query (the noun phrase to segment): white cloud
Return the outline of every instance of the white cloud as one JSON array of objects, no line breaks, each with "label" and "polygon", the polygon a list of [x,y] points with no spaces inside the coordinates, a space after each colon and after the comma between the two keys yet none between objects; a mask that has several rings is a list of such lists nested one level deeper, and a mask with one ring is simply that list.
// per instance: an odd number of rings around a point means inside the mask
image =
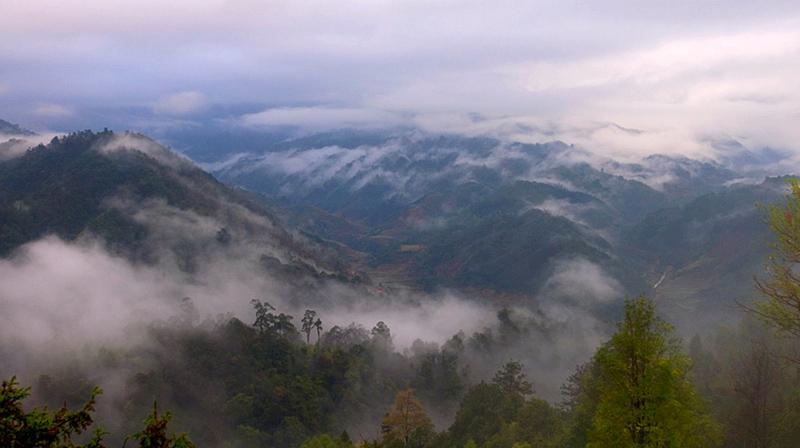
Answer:
[{"label": "white cloud", "polygon": [[374,109],[344,108],[310,107],[298,107],[296,108],[276,108],[253,114],[249,114],[242,117],[242,123],[247,126],[289,126],[316,129],[333,129],[351,126],[385,126],[403,123],[401,115],[386,111]]},{"label": "white cloud", "polygon": [[[290,126],[325,129],[347,126],[375,126],[412,122],[432,130],[493,132],[529,141],[556,138],[629,155],[661,151],[707,151],[698,146],[696,135],[723,132],[756,145],[767,144],[800,151],[796,119],[800,112],[800,88],[794,80],[800,67],[800,7],[784,1],[693,4],[612,0],[585,1],[578,9],[568,2],[507,0],[495,2],[294,1],[213,0],[164,2],[149,0],[141,2],[88,0],[77,4],[45,0],[17,4],[0,17],[0,56],[5,64],[0,85],[14,85],[4,94],[18,105],[59,102],[74,105],[75,111],[116,110],[148,106],[161,118],[209,111],[209,97],[227,103],[269,104],[271,108],[236,121],[249,126]],[[637,137],[595,131],[600,122],[644,131]],[[474,111],[487,119],[477,122],[468,117]]]},{"label": "white cloud", "polygon": [[509,69],[509,74],[519,71],[527,90],[538,91],[556,88],[570,88],[593,87],[630,81],[639,84],[658,84],[693,73],[718,69],[725,64],[744,65],[796,53],[800,45],[800,33],[791,29],[766,32],[716,36],[707,38],[674,40],[649,49],[571,61],[565,64],[548,61],[536,62],[525,68]]},{"label": "white cloud", "polygon": [[73,115],[74,113],[71,109],[57,104],[44,104],[39,106],[34,110],[34,114],[39,116],[52,117],[68,117]]},{"label": "white cloud", "polygon": [[183,116],[201,113],[207,110],[209,103],[208,99],[204,93],[193,91],[186,91],[162,97],[154,104],[153,111],[158,115]]}]

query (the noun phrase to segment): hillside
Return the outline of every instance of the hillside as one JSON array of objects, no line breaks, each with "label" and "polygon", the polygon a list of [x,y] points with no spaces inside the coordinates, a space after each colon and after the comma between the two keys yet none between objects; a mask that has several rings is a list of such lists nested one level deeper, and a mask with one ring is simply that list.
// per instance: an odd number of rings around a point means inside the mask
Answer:
[{"label": "hillside", "polygon": [[201,272],[203,267],[218,258],[244,261],[268,267],[275,274],[339,278],[348,282],[358,279],[338,257],[309,238],[288,229],[275,218],[264,201],[218,182],[187,159],[139,134],[85,131],[54,139],[49,144],[35,147],[21,156],[0,163],[0,255],[7,256],[24,244],[51,235],[70,241],[100,239],[108,250],[133,262],[147,265],[168,264],[190,275]]},{"label": "hillside", "polygon": [[8,122],[4,120],[0,119],[0,135],[11,136],[31,136],[35,135],[35,133],[26,129],[22,128],[18,125]]}]

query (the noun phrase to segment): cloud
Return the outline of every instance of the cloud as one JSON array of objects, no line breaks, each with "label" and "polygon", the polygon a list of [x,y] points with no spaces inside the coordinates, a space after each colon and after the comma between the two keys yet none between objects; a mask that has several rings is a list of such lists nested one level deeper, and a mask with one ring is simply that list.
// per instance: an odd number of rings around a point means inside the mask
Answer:
[{"label": "cloud", "polygon": [[103,152],[111,152],[126,149],[130,149],[137,150],[153,158],[159,162],[174,169],[178,170],[186,168],[191,168],[195,166],[188,158],[178,153],[167,149],[150,138],[138,134],[128,133],[115,133],[111,139],[98,149]]},{"label": "cloud", "polygon": [[543,288],[542,296],[558,297],[565,299],[574,304],[584,307],[591,307],[598,304],[609,303],[622,297],[624,289],[616,280],[606,274],[601,267],[584,259],[577,259],[573,260],[563,260],[558,263],[552,277],[548,280]]},{"label": "cloud", "polygon": [[45,104],[39,106],[34,110],[34,114],[40,116],[51,117],[55,118],[64,117],[69,117],[75,114],[71,109],[57,104]]},{"label": "cloud", "polygon": [[400,124],[405,122],[400,115],[387,111],[375,109],[353,108],[303,107],[295,108],[279,108],[269,109],[259,113],[244,115],[240,121],[246,126],[287,126],[318,130],[326,130],[350,127],[382,127]]},{"label": "cloud", "polygon": [[[84,126],[88,115],[99,128],[113,115],[120,122],[140,126],[159,118],[204,113],[247,126],[290,126],[314,130],[408,124],[456,132],[490,132],[525,141],[557,138],[625,156],[684,151],[699,155],[710,149],[697,142],[697,135],[726,133],[754,148],[767,145],[799,151],[800,132],[794,124],[800,109],[800,89],[794,79],[800,67],[798,33],[799,7],[782,1],[713,3],[689,6],[667,2],[634,3],[629,0],[590,1],[579,8],[561,1],[441,2],[342,1],[337,3],[233,0],[176,1],[167,5],[149,0],[140,3],[86,1],[76,6],[48,0],[19,4],[0,18],[5,37],[0,45],[4,71],[0,83],[10,86],[0,112],[22,122],[18,111],[39,103],[73,104],[75,126]],[[607,122],[644,131],[639,137],[589,131]],[[262,108],[263,113],[232,114],[224,105],[243,104]],[[475,113],[486,119],[470,120]]]},{"label": "cloud", "polygon": [[52,133],[47,133],[30,136],[26,136],[22,137],[14,135],[6,135],[0,134],[0,161],[6,160],[23,155],[29,149],[40,144],[47,144],[55,137],[60,137],[64,134]]},{"label": "cloud", "polygon": [[209,108],[209,101],[204,93],[193,91],[186,91],[162,97],[154,104],[153,109],[154,113],[158,115],[179,116],[183,116],[196,114],[204,112]]},{"label": "cloud", "polygon": [[[31,142],[26,140],[22,140],[18,138],[10,137],[6,137],[0,134],[0,161],[7,160],[22,155],[30,148],[35,145]],[[7,138],[9,140],[2,141]]]},{"label": "cloud", "polygon": [[109,257],[96,247],[80,247],[66,244],[51,238],[28,245],[16,258],[0,261],[0,277],[4,286],[0,298],[4,311],[0,328],[0,341],[15,340],[41,348],[52,341],[75,342],[79,346],[87,340],[87,332],[91,332],[93,340],[102,340],[116,335],[135,318],[152,319],[168,309],[156,299],[164,296],[165,290],[157,286],[155,273],[134,268],[121,260]]},{"label": "cloud", "polygon": [[631,81],[637,84],[659,84],[694,73],[712,70],[726,64],[749,64],[795,53],[800,46],[800,33],[789,29],[769,32],[726,35],[697,39],[680,39],[643,50],[573,61],[563,64],[556,62],[537,62],[526,68],[516,69],[528,91],[539,91],[551,89],[594,87]]}]

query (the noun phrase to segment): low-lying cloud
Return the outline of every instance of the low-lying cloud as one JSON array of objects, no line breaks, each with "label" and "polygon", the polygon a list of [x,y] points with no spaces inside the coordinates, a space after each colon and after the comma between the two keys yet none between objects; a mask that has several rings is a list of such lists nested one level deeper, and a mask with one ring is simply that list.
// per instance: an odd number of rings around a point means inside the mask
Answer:
[{"label": "low-lying cloud", "polygon": [[[391,330],[395,347],[402,352],[418,339],[440,345],[461,331],[467,336],[490,327],[498,335],[497,310],[476,300],[444,291],[431,295],[391,292],[378,296],[371,295],[359,286],[329,285],[325,291],[326,302],[299,303],[284,284],[254,267],[248,255],[229,256],[222,252],[203,260],[195,276],[175,269],[173,261],[165,256],[157,265],[132,264],[123,258],[109,255],[101,244],[87,237],[76,243],[66,243],[52,236],[23,246],[11,258],[0,261],[0,304],[5,312],[0,318],[0,352],[4,359],[0,375],[22,374],[47,364],[47,359],[61,359],[105,347],[131,347],[148,345],[146,326],[156,321],[169,322],[181,315],[181,303],[187,296],[198,309],[200,318],[215,321],[217,316],[229,313],[249,324],[255,319],[250,300],[257,299],[271,303],[278,311],[293,315],[297,323],[306,308],[316,310],[326,332],[335,325],[342,327],[355,323],[370,329],[379,321],[385,322]],[[615,289],[598,268],[588,263],[564,263],[540,300],[540,315],[521,308],[514,312],[538,328],[502,350],[482,355],[469,355],[461,361],[469,365],[474,378],[487,379],[510,358],[523,360],[541,396],[557,402],[560,385],[577,364],[585,361],[605,336],[605,327],[592,316],[589,305],[608,302]],[[564,295],[578,292],[585,303],[571,305],[559,302]]]}]

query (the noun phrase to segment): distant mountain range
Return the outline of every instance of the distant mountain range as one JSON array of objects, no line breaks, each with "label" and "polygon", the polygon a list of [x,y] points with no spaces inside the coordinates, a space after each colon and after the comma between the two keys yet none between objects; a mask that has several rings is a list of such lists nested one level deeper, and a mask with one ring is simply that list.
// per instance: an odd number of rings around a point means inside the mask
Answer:
[{"label": "distant mountain range", "polygon": [[721,162],[653,154],[636,163],[621,163],[562,142],[524,144],[485,138],[433,135],[411,130],[387,132],[340,131],[272,142],[267,141],[257,150],[238,151],[228,147],[214,160],[204,151],[204,166],[220,179],[273,198],[294,212],[294,225],[318,235],[381,284],[427,289],[444,287],[464,289],[493,301],[525,303],[533,307],[556,296],[565,301],[568,288],[555,292],[554,281],[579,259],[611,279],[619,295],[645,293],[662,301],[667,312],[690,315],[697,310],[711,310],[719,316],[733,315],[733,298],[748,301],[752,294],[752,276],[763,264],[765,229],[754,203],[776,201],[783,192],[783,183],[769,175],[783,174],[776,162],[786,155],[768,148],[755,154],[734,141],[714,142],[724,156]]},{"label": "distant mountain range", "polygon": [[[645,293],[662,303],[662,309],[679,324],[703,311],[720,321],[733,314],[733,299],[747,300],[752,294],[752,276],[762,266],[766,229],[754,204],[775,202],[785,190],[781,181],[758,167],[779,161],[781,153],[765,150],[756,156],[728,141],[726,163],[655,154],[638,163],[621,163],[562,142],[529,144],[400,130],[389,132],[340,131],[297,138],[279,136],[215,139],[219,151],[202,145],[185,153],[202,161],[205,173],[190,160],[139,134],[82,131],[33,148],[23,155],[0,162],[0,255],[7,256],[23,244],[53,233],[68,241],[99,237],[110,251],[139,263],[171,263],[190,276],[207,260],[219,258],[246,262],[294,284],[326,281],[374,285],[374,291],[408,289],[425,292],[448,288],[497,304],[543,309],[549,303],[568,302],[603,313],[627,294]],[[0,120],[0,133],[24,136],[26,131]]]}]

